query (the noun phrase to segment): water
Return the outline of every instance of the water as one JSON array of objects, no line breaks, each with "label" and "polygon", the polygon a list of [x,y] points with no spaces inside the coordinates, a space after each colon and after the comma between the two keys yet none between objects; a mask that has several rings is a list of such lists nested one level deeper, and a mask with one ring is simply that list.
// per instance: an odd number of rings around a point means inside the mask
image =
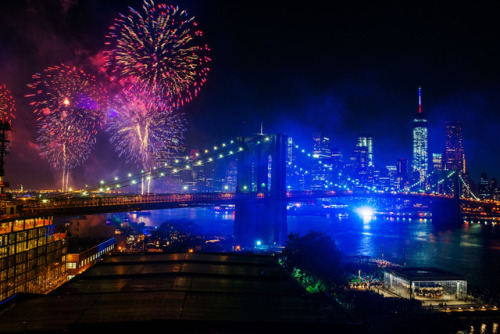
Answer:
[{"label": "water", "polygon": [[[465,276],[469,283],[482,288],[487,288],[496,293],[500,293],[499,281],[500,283],[500,225],[466,224],[460,228],[449,230],[437,230],[428,219],[399,220],[378,218],[371,220],[330,218],[318,216],[288,216],[288,232],[304,234],[311,230],[324,232],[331,236],[345,255],[365,255],[383,259],[408,266],[430,266],[450,271]],[[131,222],[143,222],[148,226],[158,226],[167,221],[178,221],[187,220],[195,222],[195,233],[218,235],[233,234],[234,213],[218,213],[208,208],[183,208],[151,211],[151,215],[146,216],[129,214]]]},{"label": "water", "polygon": [[[448,230],[437,230],[428,219],[385,219],[381,218],[364,220],[356,218],[345,219],[316,216],[288,216],[288,232],[304,234],[311,230],[324,232],[331,236],[345,256],[362,255],[385,259],[389,261],[410,266],[433,266],[465,276],[469,284],[482,288],[486,288],[496,293],[500,293],[498,282],[500,282],[500,226],[480,224],[465,224],[460,228]],[[167,221],[190,221],[195,223],[193,232],[197,233],[224,236],[233,234],[234,212],[218,213],[209,208],[183,208],[151,211],[151,215],[123,214],[129,216],[130,221],[139,223],[143,222],[148,226],[158,226]],[[459,334],[474,333],[491,334],[500,334],[499,320],[487,320],[471,319],[448,332]]]},{"label": "water", "polygon": [[435,267],[464,275],[469,283],[484,288],[500,293],[500,289],[497,284],[500,280],[500,227],[496,226],[480,224],[472,224],[464,225],[460,228],[449,230],[437,230],[432,224],[430,220],[423,219],[403,220],[375,219],[370,221],[330,219],[325,217],[288,216],[288,222],[289,232],[296,232],[305,233],[309,230],[316,230],[325,232],[335,240],[339,248],[347,255],[365,255],[384,259],[409,266]]}]

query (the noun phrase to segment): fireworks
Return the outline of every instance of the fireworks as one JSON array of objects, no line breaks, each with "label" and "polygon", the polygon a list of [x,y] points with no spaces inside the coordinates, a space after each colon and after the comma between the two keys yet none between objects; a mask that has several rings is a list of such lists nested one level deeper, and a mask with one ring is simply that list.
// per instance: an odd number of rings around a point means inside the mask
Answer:
[{"label": "fireworks", "polygon": [[80,70],[61,64],[63,65],[47,68],[41,73],[33,74],[33,83],[27,85],[34,92],[26,96],[33,99],[30,104],[37,116],[38,126],[38,141],[41,151],[41,156],[49,161],[55,168],[63,169],[63,191],[67,188],[68,178],[68,170],[78,165],[87,158],[95,142],[95,136],[101,125],[102,111],[106,106],[106,101],[104,91],[96,82],[94,77]]},{"label": "fireworks", "polygon": [[112,101],[108,116],[109,120],[108,130],[111,135],[111,141],[115,146],[120,156],[125,155],[128,161],[134,161],[147,171],[157,165],[161,154],[168,155],[178,151],[184,132],[184,118],[173,110],[163,99],[145,86],[135,85],[126,89]]},{"label": "fireworks", "polygon": [[132,83],[142,81],[154,89],[163,97],[169,99],[174,107],[182,105],[191,100],[205,82],[209,69],[207,65],[211,59],[207,56],[209,49],[206,45],[201,46],[197,44],[202,34],[193,18],[188,17],[187,12],[176,7],[163,4],[155,5],[152,0],[145,0],[143,6],[143,15],[130,7],[130,14],[126,16],[121,13],[110,30],[107,44],[113,48],[107,52],[107,60],[106,65],[111,71],[113,78]]},{"label": "fireworks", "polygon": [[10,92],[5,85],[0,85],[0,123],[6,123],[11,124],[14,118],[15,104],[14,100]]},{"label": "fireworks", "polygon": [[38,141],[42,158],[46,159],[52,163],[54,167],[68,170],[80,164],[89,154],[95,142],[95,137],[85,128],[85,123],[80,117],[70,114],[62,121],[57,118],[50,117],[45,119],[39,124],[38,135]]}]

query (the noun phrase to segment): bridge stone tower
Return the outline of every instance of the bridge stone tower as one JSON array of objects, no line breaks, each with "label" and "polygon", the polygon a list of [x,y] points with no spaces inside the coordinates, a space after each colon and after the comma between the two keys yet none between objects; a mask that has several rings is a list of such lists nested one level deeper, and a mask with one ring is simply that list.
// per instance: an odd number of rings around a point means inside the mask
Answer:
[{"label": "bridge stone tower", "polygon": [[238,155],[236,200],[234,229],[236,241],[241,247],[253,247],[259,244],[272,246],[277,245],[284,245],[287,236],[286,161],[287,136],[282,134],[273,134],[269,135],[260,134],[250,137],[237,137],[239,144],[247,149]]},{"label": "bridge stone tower", "polygon": [[432,200],[432,222],[436,227],[443,228],[457,227],[461,225],[461,208],[460,195],[462,191],[461,184],[458,179],[458,172],[453,174],[452,179],[450,179],[453,191],[453,198],[437,198]]}]

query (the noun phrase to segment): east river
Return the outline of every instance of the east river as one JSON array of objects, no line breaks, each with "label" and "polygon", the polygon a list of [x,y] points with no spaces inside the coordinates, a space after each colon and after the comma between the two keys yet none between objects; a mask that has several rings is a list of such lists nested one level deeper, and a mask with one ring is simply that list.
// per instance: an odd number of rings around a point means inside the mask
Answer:
[{"label": "east river", "polygon": [[[345,218],[318,216],[294,216],[288,215],[288,232],[304,234],[311,230],[324,232],[331,236],[345,256],[364,255],[387,260],[401,265],[406,261],[406,266],[435,267],[465,276],[469,284],[500,293],[500,225],[477,223],[463,224],[461,228],[446,230],[437,230],[429,219],[373,219]],[[151,215],[146,216],[129,214],[130,221],[143,222],[148,226],[157,226],[168,221],[190,221],[195,223],[194,233],[223,236],[233,234],[233,212],[220,213],[208,208],[183,208],[151,211]]]},{"label": "east river", "polygon": [[[500,226],[475,222],[463,223],[460,228],[441,230],[435,228],[430,219],[362,219],[353,215],[349,218],[299,215],[300,216],[288,215],[288,232],[305,234],[310,230],[323,232],[331,236],[345,256],[363,255],[383,259],[406,266],[435,267],[465,276],[469,284],[482,289],[488,289],[494,293],[500,293]],[[148,226],[158,226],[165,222],[193,222],[189,225],[193,233],[199,233],[211,236],[228,236],[233,234],[234,212],[218,212],[209,208],[184,208],[152,211],[150,215],[125,214],[132,222],[143,222]],[[500,319],[478,320],[471,319],[450,332],[457,334],[473,333],[494,334],[500,333]]]}]

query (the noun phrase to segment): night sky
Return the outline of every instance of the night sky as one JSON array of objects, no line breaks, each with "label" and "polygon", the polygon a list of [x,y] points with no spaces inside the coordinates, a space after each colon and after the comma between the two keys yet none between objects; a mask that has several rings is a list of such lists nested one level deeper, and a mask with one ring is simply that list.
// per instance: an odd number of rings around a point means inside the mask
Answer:
[{"label": "night sky", "polygon": [[[461,121],[468,172],[477,181],[481,172],[487,172],[490,177],[500,177],[499,131],[500,89],[500,6],[494,1],[471,4],[412,1],[377,2],[339,1],[337,5],[324,1],[306,1],[298,6],[289,1],[268,1],[202,0],[171,3],[187,10],[197,21],[211,50],[211,71],[200,94],[182,109],[188,121],[185,145],[189,148],[215,144],[239,135],[250,135],[260,131],[261,121],[267,133],[280,132],[295,137],[301,145],[312,145],[312,134],[318,131],[331,138],[334,147],[342,149],[345,158],[349,157],[359,134],[372,134],[375,164],[379,166],[394,165],[399,157],[411,160],[411,118],[418,108],[418,86],[422,85],[422,107],[429,119],[429,153],[443,153],[445,145],[444,121]],[[57,188],[61,174],[39,157],[36,142],[36,122],[25,95],[32,75],[49,66],[64,63],[88,68],[93,66],[104,48],[105,36],[118,13],[128,13],[127,5],[140,10],[142,0],[1,0],[0,5],[0,83],[6,84],[16,98],[17,112],[13,126],[12,151],[7,158],[6,177],[12,188]],[[109,143],[109,136],[102,130],[95,149],[87,161],[72,171],[71,187],[97,182],[102,178],[138,170],[134,164],[125,164]]]}]

